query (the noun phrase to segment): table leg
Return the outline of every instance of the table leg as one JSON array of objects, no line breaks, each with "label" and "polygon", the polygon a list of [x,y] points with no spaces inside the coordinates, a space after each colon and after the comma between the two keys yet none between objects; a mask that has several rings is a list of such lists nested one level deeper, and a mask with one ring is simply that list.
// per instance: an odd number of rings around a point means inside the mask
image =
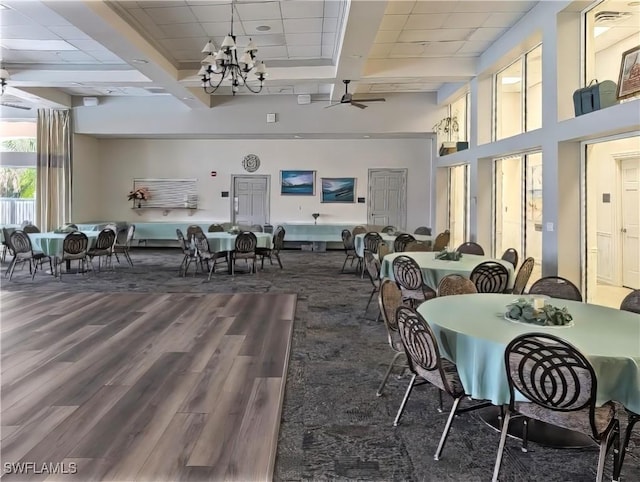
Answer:
[{"label": "table leg", "polygon": [[[529,419],[525,422],[525,417],[514,414],[509,423],[508,436],[521,440],[525,437],[527,441],[532,441],[544,446],[556,448],[583,448],[594,447],[595,443],[591,438],[584,434],[566,429],[541,421]],[[481,420],[499,432],[501,429],[502,420],[500,416],[500,407],[492,406],[478,411]],[[526,443],[523,450],[526,451]]]}]

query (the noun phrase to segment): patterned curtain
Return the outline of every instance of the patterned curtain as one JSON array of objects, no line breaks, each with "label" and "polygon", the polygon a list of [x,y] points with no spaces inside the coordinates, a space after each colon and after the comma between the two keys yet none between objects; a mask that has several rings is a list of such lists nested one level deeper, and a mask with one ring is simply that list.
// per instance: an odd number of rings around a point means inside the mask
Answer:
[{"label": "patterned curtain", "polygon": [[71,119],[69,110],[38,109],[37,128],[37,183],[36,206],[36,223],[43,232],[53,230],[63,224],[71,221]]}]

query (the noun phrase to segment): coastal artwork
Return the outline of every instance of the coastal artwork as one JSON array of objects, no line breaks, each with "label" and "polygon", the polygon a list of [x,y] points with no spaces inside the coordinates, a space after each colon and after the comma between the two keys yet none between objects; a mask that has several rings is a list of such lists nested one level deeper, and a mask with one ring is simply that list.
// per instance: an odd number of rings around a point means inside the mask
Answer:
[{"label": "coastal artwork", "polygon": [[322,178],[322,202],[329,203],[351,203],[355,202],[355,178]]},{"label": "coastal artwork", "polygon": [[315,171],[289,170],[283,170],[281,173],[281,195],[315,195]]}]

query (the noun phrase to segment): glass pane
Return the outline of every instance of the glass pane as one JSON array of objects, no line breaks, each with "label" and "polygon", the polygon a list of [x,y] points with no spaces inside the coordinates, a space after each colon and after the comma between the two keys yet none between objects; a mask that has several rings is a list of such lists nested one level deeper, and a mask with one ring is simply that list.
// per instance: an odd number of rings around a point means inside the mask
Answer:
[{"label": "glass pane", "polygon": [[495,161],[494,180],[495,194],[494,209],[495,215],[494,252],[496,257],[500,257],[508,248],[515,248],[520,254],[522,250],[522,217],[523,213],[522,178],[522,156],[505,159]]},{"label": "glass pane", "polygon": [[526,131],[530,131],[536,129],[541,128],[542,124],[541,118],[542,114],[542,67],[541,63],[542,59],[542,47],[538,46],[526,55]]},{"label": "glass pane", "polygon": [[454,134],[452,141],[467,141],[467,97],[466,95],[453,102],[450,107],[451,111],[451,116],[457,118],[458,123],[458,129],[457,136]]},{"label": "glass pane", "polygon": [[496,139],[501,139],[522,133],[522,120],[523,116],[522,101],[522,59],[519,60],[500,72],[496,76]]},{"label": "glass pane", "polygon": [[526,156],[526,176],[525,201],[526,205],[525,222],[525,246],[523,260],[527,257],[533,257],[535,261],[534,269],[530,278],[531,282],[541,278],[542,242],[542,229],[543,225],[542,216],[543,199],[542,196],[542,153],[534,153]]},{"label": "glass pane", "polygon": [[467,179],[468,165],[450,167],[449,178],[449,213],[450,247],[454,248],[466,241],[468,185]]}]

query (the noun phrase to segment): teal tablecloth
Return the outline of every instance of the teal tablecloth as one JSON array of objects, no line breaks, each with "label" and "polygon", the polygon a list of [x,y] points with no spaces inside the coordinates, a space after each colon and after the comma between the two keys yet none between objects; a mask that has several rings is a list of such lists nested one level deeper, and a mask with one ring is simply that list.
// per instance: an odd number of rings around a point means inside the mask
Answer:
[{"label": "teal tablecloth", "polygon": [[554,306],[567,308],[573,316],[574,325],[570,327],[540,327],[507,321],[504,317],[505,307],[514,299],[514,295],[491,294],[454,295],[433,299],[420,305],[418,310],[434,330],[443,356],[456,363],[466,393],[477,399],[486,399],[497,405],[508,403],[509,395],[503,355],[507,344],[518,335],[530,332],[542,332],[554,334],[566,340],[578,348],[592,363],[598,379],[597,396],[598,406],[609,400],[615,400],[636,413],[640,413],[640,315],[603,306],[557,299],[550,300]]},{"label": "teal tablecloth", "polygon": [[381,267],[381,278],[387,277],[394,280],[392,264],[394,259],[398,256],[402,255],[406,255],[416,260],[422,271],[425,284],[436,291],[438,284],[443,277],[450,274],[458,274],[469,277],[474,268],[479,264],[486,261],[494,261],[503,264],[507,269],[509,273],[509,282],[508,287],[512,289],[515,277],[514,265],[506,261],[483,256],[464,254],[459,261],[447,261],[434,259],[437,253],[431,252],[410,252],[406,253],[392,253],[384,257]]},{"label": "teal tablecloth", "polygon": [[[50,232],[44,233],[32,233],[28,234],[31,241],[33,250],[43,252],[47,255],[61,257],[63,253],[63,242],[68,233],[61,234]],[[96,241],[99,233],[98,231],[82,231],[88,238],[89,243],[88,247],[92,248]]]},{"label": "teal tablecloth", "polygon": [[[235,247],[235,242],[237,235],[223,232],[217,232],[211,233],[205,232],[209,245],[210,252],[232,251]],[[268,233],[255,232],[257,240],[257,247],[272,248],[272,235]]]},{"label": "teal tablecloth", "polygon": [[[364,238],[365,234],[357,234],[354,239],[354,244],[356,252],[359,257],[364,257]],[[397,236],[383,233],[378,233],[393,252],[394,248],[393,244]],[[432,242],[434,238],[432,237],[434,236],[413,234],[412,235],[415,239],[419,241],[425,241]]]},{"label": "teal tablecloth", "polygon": [[322,242],[342,242],[341,232],[345,229],[352,230],[355,224],[288,224],[286,223],[282,225],[286,232],[285,241],[296,241],[311,242],[315,241]]},{"label": "teal tablecloth", "polygon": [[178,222],[180,223],[160,222],[154,223],[132,223],[136,226],[134,235],[134,239],[141,240],[177,240],[176,229],[180,229],[186,237],[187,228],[192,225],[197,225],[201,227],[204,232],[207,232],[208,228],[214,222],[200,223]]}]

